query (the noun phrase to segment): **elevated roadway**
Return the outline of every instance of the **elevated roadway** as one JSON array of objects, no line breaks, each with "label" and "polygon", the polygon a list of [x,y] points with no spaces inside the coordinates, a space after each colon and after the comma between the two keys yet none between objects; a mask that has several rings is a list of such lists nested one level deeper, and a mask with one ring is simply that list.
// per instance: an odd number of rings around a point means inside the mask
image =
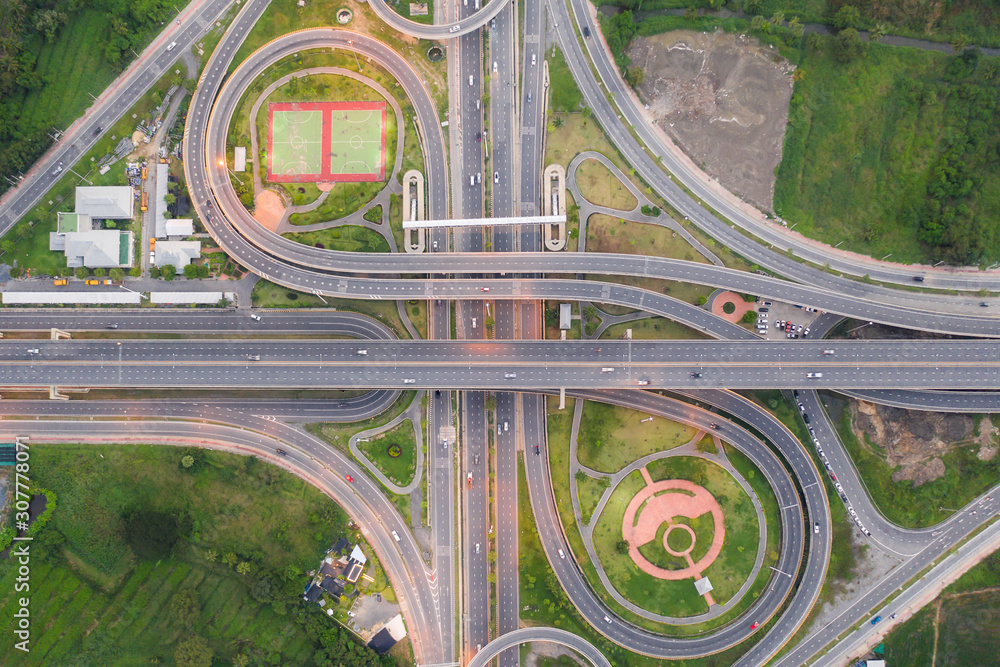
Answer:
[{"label": "elevated roadway", "polygon": [[400,15],[388,6],[384,0],[370,0],[369,5],[382,21],[399,32],[423,39],[434,40],[445,40],[463,36],[481,28],[503,10],[506,4],[506,0],[491,0],[478,10],[459,20],[447,23],[431,24],[418,23]]},{"label": "elevated roadway", "polygon": [[990,341],[822,341],[818,342],[640,341],[514,341],[373,341],[362,343],[338,340],[266,341],[199,340],[195,341],[6,341],[0,341],[0,386],[178,387],[367,388],[505,388],[512,390],[567,388],[890,388],[911,389],[1000,388],[1000,347]]}]

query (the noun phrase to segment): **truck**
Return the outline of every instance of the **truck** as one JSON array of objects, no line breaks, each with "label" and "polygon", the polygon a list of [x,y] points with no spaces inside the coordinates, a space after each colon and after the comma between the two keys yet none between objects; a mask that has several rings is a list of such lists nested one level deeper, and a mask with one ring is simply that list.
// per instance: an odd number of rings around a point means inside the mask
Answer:
[{"label": "truck", "polygon": [[143,165],[141,173],[141,180],[143,181],[147,180],[147,167]]},{"label": "truck", "polygon": [[148,192],[143,192],[142,195],[140,210],[144,212],[148,210]]},{"label": "truck", "polygon": [[151,251],[155,251],[155,245],[156,241],[155,237],[151,237],[150,240],[150,249]]},{"label": "truck", "polygon": [[53,284],[56,286],[63,286],[68,285],[69,281],[67,278],[62,278],[58,279],[54,279]]},{"label": "truck", "polygon": [[467,480],[468,488],[472,489],[473,485],[473,476],[471,472],[469,472],[467,476]]},{"label": "truck", "polygon": [[103,284],[103,281],[96,279],[89,279],[85,281],[85,284],[89,286],[95,286]]}]

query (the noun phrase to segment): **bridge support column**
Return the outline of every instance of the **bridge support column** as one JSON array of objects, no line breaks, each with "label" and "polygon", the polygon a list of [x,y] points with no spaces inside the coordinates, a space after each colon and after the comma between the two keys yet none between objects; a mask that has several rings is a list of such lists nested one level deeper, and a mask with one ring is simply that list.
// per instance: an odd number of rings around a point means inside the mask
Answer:
[{"label": "bridge support column", "polygon": [[559,410],[565,410],[565,388],[561,386],[559,396]]},{"label": "bridge support column", "polygon": [[59,393],[57,386],[49,386],[49,398],[53,400],[69,400],[69,397],[67,395]]},{"label": "bridge support column", "polygon": [[72,338],[72,335],[68,332],[63,331],[56,328],[52,328],[50,334],[51,340],[70,339]]}]

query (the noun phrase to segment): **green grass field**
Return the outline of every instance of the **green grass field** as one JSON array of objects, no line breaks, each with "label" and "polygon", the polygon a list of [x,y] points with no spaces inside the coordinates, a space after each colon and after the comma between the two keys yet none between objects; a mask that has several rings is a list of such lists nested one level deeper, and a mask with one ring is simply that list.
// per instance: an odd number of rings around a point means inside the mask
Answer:
[{"label": "green grass field", "polygon": [[584,407],[578,440],[578,459],[584,465],[601,472],[614,473],[629,463],[648,454],[673,448],[686,443],[695,435],[695,429],[658,417],[646,422],[640,422],[647,414],[621,407],[587,401]]},{"label": "green grass field", "polygon": [[[416,442],[411,421],[406,419],[394,428],[379,436],[374,437],[367,442],[358,443],[359,448],[390,480],[403,487],[411,482],[415,474],[416,462]],[[390,447],[398,447],[398,455],[394,457],[390,453]]]},{"label": "green grass field", "polygon": [[994,80],[1000,61],[983,56],[970,68],[957,56],[919,50],[868,44],[864,55],[844,65],[835,60],[832,40],[820,39],[817,48],[804,50],[790,109],[782,161],[777,172],[775,210],[807,236],[878,258],[890,253],[894,262],[929,262],[940,260],[972,264],[1000,260],[1000,229],[994,223],[1000,216],[1000,170],[995,159],[996,133],[989,130],[1000,122],[1000,90]]},{"label": "green grass field", "polygon": [[271,173],[276,176],[312,175],[321,173],[322,151],[323,112],[319,110],[274,110],[270,129],[271,159]]},{"label": "green grass field", "polygon": [[334,174],[378,174],[382,168],[382,137],[383,127],[381,110],[333,110],[331,118],[330,172]]},{"label": "green grass field", "polygon": [[343,225],[338,227],[312,232],[289,232],[282,236],[299,243],[327,249],[354,252],[365,252],[386,253],[390,252],[389,244],[383,236],[378,232],[359,225]]},{"label": "green grass field", "polygon": [[[346,530],[347,515],[328,498],[294,476],[249,457],[171,447],[119,446],[34,445],[31,450],[33,483],[55,492],[59,502],[51,522],[32,542],[32,652],[7,651],[3,664],[171,664],[179,641],[194,635],[203,637],[218,660],[228,663],[241,654],[253,663],[308,664],[321,646],[314,622],[321,622],[320,631],[335,626],[316,610],[298,604],[306,570],[314,568],[324,550]],[[127,526],[131,512],[159,512],[183,527],[172,549],[152,558],[138,556],[148,548]],[[0,602],[4,631],[11,634],[16,568],[2,568]],[[175,594],[193,590],[196,606],[182,617],[173,610]],[[238,574],[225,555],[249,564],[248,574]],[[181,466],[181,456],[192,454],[195,463],[189,468]]]}]

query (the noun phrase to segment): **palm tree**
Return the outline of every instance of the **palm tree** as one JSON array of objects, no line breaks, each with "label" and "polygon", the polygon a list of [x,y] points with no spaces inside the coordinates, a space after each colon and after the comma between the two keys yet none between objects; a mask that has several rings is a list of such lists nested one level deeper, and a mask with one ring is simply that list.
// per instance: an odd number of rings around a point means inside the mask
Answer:
[{"label": "palm tree", "polygon": [[873,43],[877,43],[884,37],[888,30],[888,25],[884,22],[878,22],[874,28],[869,32],[869,41]]}]

